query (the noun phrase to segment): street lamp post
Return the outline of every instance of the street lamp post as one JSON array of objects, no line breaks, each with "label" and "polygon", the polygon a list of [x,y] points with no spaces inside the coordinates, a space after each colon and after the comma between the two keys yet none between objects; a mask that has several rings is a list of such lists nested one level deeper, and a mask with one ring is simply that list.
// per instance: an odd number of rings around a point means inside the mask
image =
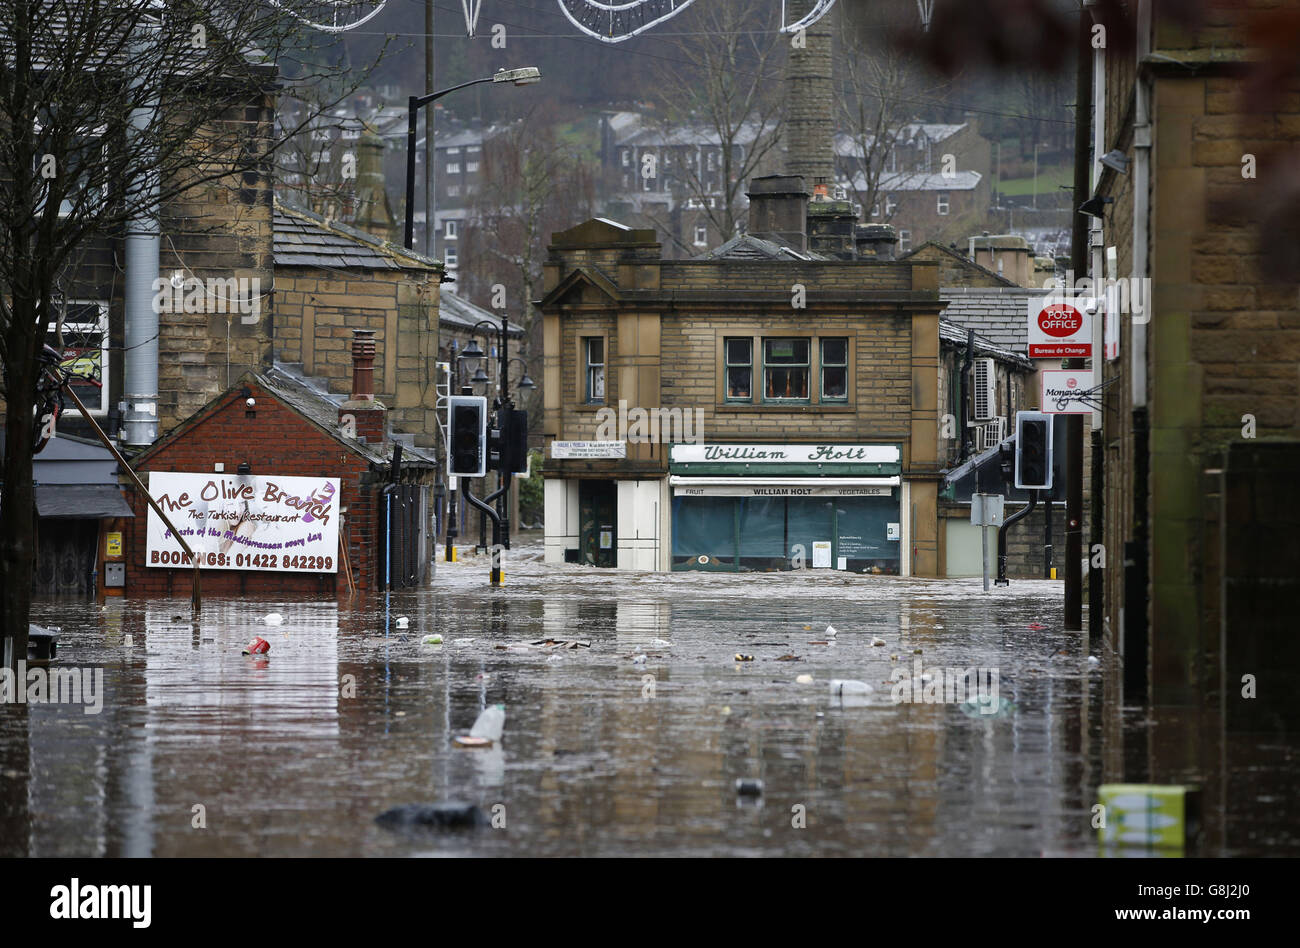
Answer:
[{"label": "street lamp post", "polygon": [[[410,96],[408,100],[408,117],[405,222],[404,245],[409,250],[413,245],[416,135],[419,110],[430,103],[452,92],[477,84],[491,82],[495,83],[508,82],[518,86],[539,82],[541,78],[540,70],[536,67],[524,67],[510,70],[501,69],[493,76],[474,80],[421,96]],[[426,145],[426,160],[432,161],[437,154],[430,140]],[[432,227],[433,221],[426,221],[426,228]]]}]

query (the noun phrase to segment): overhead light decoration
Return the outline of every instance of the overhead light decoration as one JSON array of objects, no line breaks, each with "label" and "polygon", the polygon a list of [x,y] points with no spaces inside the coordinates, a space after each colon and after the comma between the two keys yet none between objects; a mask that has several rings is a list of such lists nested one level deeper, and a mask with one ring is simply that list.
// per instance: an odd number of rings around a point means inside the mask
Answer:
[{"label": "overhead light decoration", "polygon": [[[622,42],[649,30],[680,13],[696,0],[558,0],[561,10],[573,25],[586,35],[608,43]],[[781,33],[796,33],[818,21],[833,7],[835,0],[812,0],[813,5],[809,12],[794,22],[788,22],[787,0],[781,0]]]}]

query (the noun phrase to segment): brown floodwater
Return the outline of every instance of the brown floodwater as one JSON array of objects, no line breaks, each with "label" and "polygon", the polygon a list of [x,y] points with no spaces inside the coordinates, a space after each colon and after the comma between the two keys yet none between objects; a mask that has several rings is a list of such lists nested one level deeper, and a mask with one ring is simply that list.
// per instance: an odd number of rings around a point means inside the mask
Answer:
[{"label": "brown floodwater", "polygon": [[[0,854],[39,856],[680,855],[994,856],[1097,855],[1091,816],[1096,787],[1150,754],[1152,726],[1131,714],[1106,721],[1101,691],[1109,662],[1089,663],[1081,633],[1063,633],[1060,583],[1025,581],[985,594],[978,581],[932,581],[813,572],[764,574],[638,574],[542,564],[536,544],[510,554],[505,589],[489,589],[484,559],[440,565],[432,587],[359,602],[206,600],[197,626],[190,622],[187,600],[36,602],[32,621],[61,627],[58,668],[103,668],[102,710],[67,703],[0,707]],[[1207,776],[1224,790],[1207,855],[1295,852],[1300,820],[1286,790],[1299,769],[1291,749],[1261,737],[1224,772]],[[975,666],[997,671],[997,714],[982,714],[972,704],[894,702],[891,675],[915,673],[918,660],[924,674]],[[499,825],[469,830],[391,830],[374,817],[396,805],[464,800]],[[505,738],[492,749],[461,749],[452,744],[493,703],[506,706]],[[860,702],[831,697],[830,679],[859,679],[875,689]],[[583,640],[590,648],[543,650],[526,644],[542,638]],[[255,634],[272,645],[265,659],[240,655]],[[741,778],[762,780],[761,796],[737,795]]]}]

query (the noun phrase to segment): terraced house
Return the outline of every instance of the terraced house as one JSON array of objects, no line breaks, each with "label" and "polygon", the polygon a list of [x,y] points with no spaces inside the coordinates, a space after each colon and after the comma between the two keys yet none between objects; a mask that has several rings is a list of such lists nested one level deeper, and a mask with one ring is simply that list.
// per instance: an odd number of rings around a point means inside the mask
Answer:
[{"label": "terraced house", "polygon": [[770,176],[750,182],[750,231],[693,260],[665,260],[653,233],[598,218],[553,235],[544,281],[546,537],[546,560],[657,570],[764,570],[808,567],[921,576],[937,575],[938,400],[940,361],[938,266],[894,261],[891,229],[858,227],[848,201],[812,200],[799,176]]}]

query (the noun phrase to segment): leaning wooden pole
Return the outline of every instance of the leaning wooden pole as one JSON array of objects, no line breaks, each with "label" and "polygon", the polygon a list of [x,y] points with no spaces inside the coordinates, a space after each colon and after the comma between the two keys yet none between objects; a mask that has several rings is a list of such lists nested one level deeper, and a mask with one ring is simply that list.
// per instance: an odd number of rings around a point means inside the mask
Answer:
[{"label": "leaning wooden pole", "polygon": [[111,452],[150,506],[170,530],[194,565],[194,575],[192,585],[192,610],[194,618],[198,617],[201,611],[201,597],[200,564],[199,559],[143,484],[127,461],[94,419],[70,385],[63,390],[70,396],[85,419],[90,425],[106,448]]}]

